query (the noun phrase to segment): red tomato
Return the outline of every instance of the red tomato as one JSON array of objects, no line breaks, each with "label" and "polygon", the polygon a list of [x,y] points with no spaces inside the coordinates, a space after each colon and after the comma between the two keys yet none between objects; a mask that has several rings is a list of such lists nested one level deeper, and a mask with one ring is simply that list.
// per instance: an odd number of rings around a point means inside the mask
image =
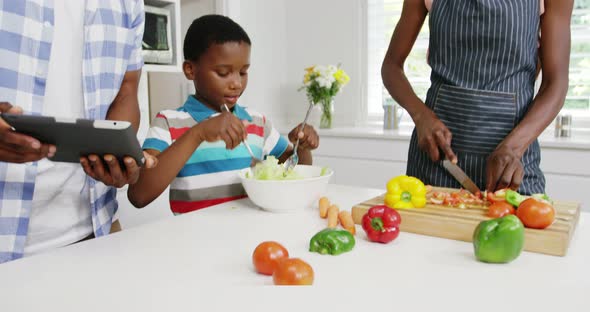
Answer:
[{"label": "red tomato", "polygon": [[287,249],[277,242],[271,241],[267,241],[259,244],[254,251],[252,257],[253,263],[256,270],[259,273],[267,275],[272,275],[277,266],[279,260],[287,259],[289,256]]},{"label": "red tomato", "polygon": [[488,207],[488,211],[487,215],[492,218],[499,218],[509,214],[513,214],[516,212],[515,211],[514,207],[510,204],[504,201],[499,201],[492,204]]},{"label": "red tomato", "polygon": [[298,258],[291,258],[287,259],[284,259],[279,262],[275,271],[273,274],[273,280],[275,285],[312,285],[314,278],[314,273],[312,268],[309,264],[302,260]]},{"label": "red tomato", "polygon": [[521,220],[525,227],[539,229],[543,229],[547,227],[553,223],[555,216],[555,210],[550,204],[540,201],[533,198],[529,198],[522,202],[519,206],[516,213],[517,217]]}]

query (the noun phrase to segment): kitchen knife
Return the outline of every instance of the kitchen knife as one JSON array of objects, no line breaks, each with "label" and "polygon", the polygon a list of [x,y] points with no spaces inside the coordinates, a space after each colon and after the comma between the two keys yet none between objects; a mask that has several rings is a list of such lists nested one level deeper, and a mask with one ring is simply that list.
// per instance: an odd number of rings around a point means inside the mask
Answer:
[{"label": "kitchen knife", "polygon": [[461,168],[446,158],[443,162],[443,167],[467,190],[474,194],[480,191],[476,184],[469,178]]}]

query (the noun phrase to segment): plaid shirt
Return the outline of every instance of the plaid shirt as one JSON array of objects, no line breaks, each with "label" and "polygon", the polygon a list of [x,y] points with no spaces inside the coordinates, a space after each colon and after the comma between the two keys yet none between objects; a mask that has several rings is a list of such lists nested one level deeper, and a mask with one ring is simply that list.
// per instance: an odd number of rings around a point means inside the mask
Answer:
[{"label": "plaid shirt", "polygon": [[[141,69],[143,63],[141,55],[141,43],[143,35],[144,11],[142,0],[86,0],[84,23],[83,84],[86,119],[105,119],[108,109],[118,93],[125,73]],[[52,42],[54,21],[53,0],[0,0],[0,101],[5,101],[22,107],[25,112],[38,115],[43,111],[45,88]],[[20,258],[22,257],[26,240],[37,171],[37,163],[17,164],[0,162],[0,263]],[[90,197],[89,207],[91,211],[95,237],[109,234],[113,216],[118,208],[115,189],[88,178],[84,191],[89,191]]]}]

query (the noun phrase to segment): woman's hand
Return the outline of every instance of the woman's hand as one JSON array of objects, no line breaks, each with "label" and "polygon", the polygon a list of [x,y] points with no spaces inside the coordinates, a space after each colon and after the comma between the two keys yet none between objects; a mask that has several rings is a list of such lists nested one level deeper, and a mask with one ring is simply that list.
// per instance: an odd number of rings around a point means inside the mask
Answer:
[{"label": "woman's hand", "polygon": [[247,139],[247,133],[245,123],[229,112],[223,112],[212,118],[210,118],[200,123],[196,126],[199,132],[199,137],[201,141],[214,142],[222,139],[226,144],[226,149],[233,149],[242,143],[241,142]]},{"label": "woman's hand", "polygon": [[294,143],[296,142],[297,138],[299,138],[299,142],[298,149],[311,150],[316,149],[319,145],[319,137],[317,133],[313,127],[309,125],[305,125],[302,131],[300,131],[301,123],[294,128],[290,132],[288,135],[289,140]]},{"label": "woman's hand", "polygon": [[425,107],[423,111],[415,120],[418,138],[418,144],[421,150],[427,153],[433,162],[442,160],[440,151],[442,150],[444,156],[455,164],[457,161],[457,157],[451,147],[452,133],[444,124],[431,110]]},{"label": "woman's hand", "polygon": [[507,146],[501,144],[489,155],[487,160],[486,177],[486,191],[494,191],[505,188],[509,188],[517,191],[524,177],[524,169],[521,160],[521,156]]}]

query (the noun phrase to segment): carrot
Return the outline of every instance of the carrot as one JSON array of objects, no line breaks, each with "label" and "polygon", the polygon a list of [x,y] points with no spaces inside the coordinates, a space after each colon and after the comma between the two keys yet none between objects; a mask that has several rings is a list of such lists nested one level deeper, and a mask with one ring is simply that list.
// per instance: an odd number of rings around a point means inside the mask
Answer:
[{"label": "carrot", "polygon": [[328,209],[330,206],[330,202],[328,198],[326,197],[321,197],[319,200],[319,209],[320,217],[322,218],[326,218],[327,216]]},{"label": "carrot", "polygon": [[338,224],[338,220],[339,208],[337,205],[331,205],[328,209],[327,215],[328,223],[328,228],[336,228]]},{"label": "carrot", "polygon": [[351,214],[349,211],[341,211],[338,216],[339,216],[339,220],[345,230],[349,231],[354,236],[356,232],[356,228]]}]

